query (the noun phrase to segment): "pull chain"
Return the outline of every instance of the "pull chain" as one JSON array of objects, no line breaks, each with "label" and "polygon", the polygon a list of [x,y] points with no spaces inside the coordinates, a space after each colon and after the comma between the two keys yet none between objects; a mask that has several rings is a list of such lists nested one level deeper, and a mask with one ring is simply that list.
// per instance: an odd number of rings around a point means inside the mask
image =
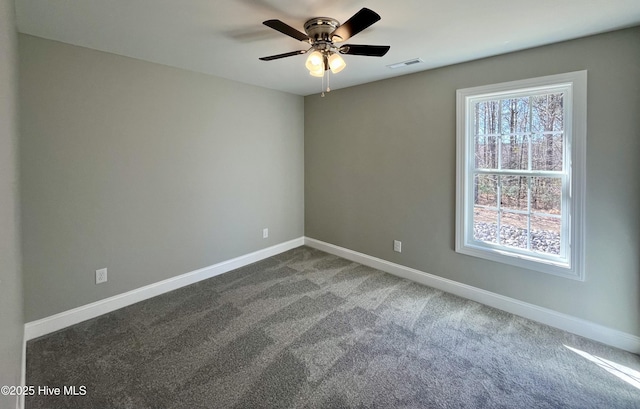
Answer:
[{"label": "pull chain", "polygon": [[322,77],[322,88],[321,97],[325,97],[325,90],[324,86],[325,76],[326,78],[327,84],[326,91],[327,93],[331,91],[330,86],[330,72],[329,70],[325,70]]}]

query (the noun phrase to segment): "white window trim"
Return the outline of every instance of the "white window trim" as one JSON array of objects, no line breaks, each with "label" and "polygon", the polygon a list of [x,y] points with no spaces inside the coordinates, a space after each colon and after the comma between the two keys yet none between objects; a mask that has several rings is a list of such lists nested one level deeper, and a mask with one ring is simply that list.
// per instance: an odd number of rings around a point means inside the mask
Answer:
[{"label": "white window trim", "polygon": [[[456,232],[455,251],[464,254],[581,281],[585,281],[584,262],[584,234],[586,179],[587,97],[587,70],[568,73],[457,90],[457,132],[456,216]],[[569,256],[562,262],[542,259],[508,250],[501,246],[480,246],[472,244],[471,230],[468,226],[473,224],[471,212],[473,206],[467,206],[473,194],[470,184],[470,161],[469,156],[471,141],[468,135],[472,127],[468,110],[470,99],[509,92],[532,92],[538,89],[552,86],[566,86],[570,88],[571,102],[567,110],[570,120],[565,123],[565,131],[568,136],[565,141],[570,153],[569,163],[570,167],[569,176],[569,225],[570,233],[568,238]]]}]

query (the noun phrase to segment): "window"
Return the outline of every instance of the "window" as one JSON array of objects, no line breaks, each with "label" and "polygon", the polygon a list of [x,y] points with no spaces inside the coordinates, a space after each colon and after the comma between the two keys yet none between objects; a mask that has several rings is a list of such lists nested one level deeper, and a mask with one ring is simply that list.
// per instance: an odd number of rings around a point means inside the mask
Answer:
[{"label": "window", "polygon": [[552,274],[583,280],[583,237],[586,131],[586,71],[577,72],[506,83],[457,90],[457,187],[456,252]]}]

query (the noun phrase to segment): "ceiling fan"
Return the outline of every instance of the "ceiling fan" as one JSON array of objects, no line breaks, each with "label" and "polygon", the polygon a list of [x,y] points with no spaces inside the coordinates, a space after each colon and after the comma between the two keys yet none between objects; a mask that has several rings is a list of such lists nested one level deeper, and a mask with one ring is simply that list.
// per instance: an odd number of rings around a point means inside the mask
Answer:
[{"label": "ceiling fan", "polygon": [[318,77],[324,77],[325,71],[330,70],[334,73],[340,72],[347,65],[339,54],[382,57],[389,51],[390,46],[345,44],[344,45],[336,44],[347,40],[370,26],[382,18],[376,13],[368,8],[363,8],[341,25],[337,20],[327,17],[318,17],[310,19],[304,24],[305,34],[288,25],[280,20],[275,19],[264,21],[262,24],[300,41],[307,42],[312,46],[308,49],[295,51],[259,58],[264,61],[269,61],[304,54],[312,51],[305,64],[311,75]]}]

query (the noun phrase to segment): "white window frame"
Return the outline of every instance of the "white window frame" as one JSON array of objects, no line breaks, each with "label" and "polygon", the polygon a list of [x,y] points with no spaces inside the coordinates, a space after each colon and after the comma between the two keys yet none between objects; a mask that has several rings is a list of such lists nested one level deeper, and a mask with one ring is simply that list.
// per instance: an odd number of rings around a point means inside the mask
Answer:
[{"label": "white window frame", "polygon": [[[462,89],[457,90],[457,128],[456,229],[455,251],[459,253],[577,280],[584,281],[584,215],[586,183],[587,91],[587,70],[568,73]],[[474,240],[473,233],[474,186],[473,179],[475,170],[474,143],[474,104],[483,100],[512,97],[548,91],[553,92],[559,90],[565,93],[563,104],[564,108],[564,146],[563,171],[556,174],[564,179],[562,197],[563,228],[561,233],[564,246],[560,256],[541,256],[529,251],[522,251],[501,245]]]}]

